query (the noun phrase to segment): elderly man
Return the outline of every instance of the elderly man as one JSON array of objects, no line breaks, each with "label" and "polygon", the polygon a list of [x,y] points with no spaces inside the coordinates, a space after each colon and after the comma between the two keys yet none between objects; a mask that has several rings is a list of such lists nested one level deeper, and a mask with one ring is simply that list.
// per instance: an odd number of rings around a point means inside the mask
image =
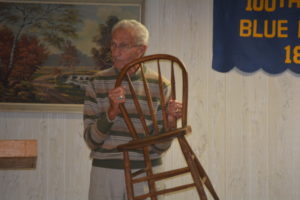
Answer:
[{"label": "elderly man", "polygon": [[[97,73],[90,82],[86,89],[86,93],[84,105],[84,138],[86,142],[91,149],[92,165],[90,180],[89,200],[121,200],[126,199],[126,189],[124,177],[122,153],[118,152],[116,147],[131,140],[129,132],[120,113],[119,104],[126,102],[126,99],[131,98],[124,87],[114,88],[115,81],[121,69],[128,63],[143,56],[147,49],[149,34],[147,28],[143,25],[135,20],[121,20],[113,27],[112,32],[111,51],[114,65],[110,68]],[[154,166],[161,164],[161,154],[169,148],[171,142],[161,144],[151,152],[151,158]],[[180,113],[174,111],[181,108],[181,103],[171,100],[170,99],[168,107],[168,118],[171,123],[177,121],[175,120],[180,117]],[[131,152],[131,166],[135,169],[143,168],[144,162],[141,154],[135,152]],[[144,184],[142,183],[135,186],[134,190],[136,194],[144,194]],[[131,76],[138,76],[136,69],[129,72]]]}]

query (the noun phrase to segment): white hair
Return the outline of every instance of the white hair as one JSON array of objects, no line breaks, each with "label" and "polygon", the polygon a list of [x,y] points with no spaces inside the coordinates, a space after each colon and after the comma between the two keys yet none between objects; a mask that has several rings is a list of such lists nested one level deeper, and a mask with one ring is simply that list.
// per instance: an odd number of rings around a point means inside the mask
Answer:
[{"label": "white hair", "polygon": [[128,20],[129,19],[123,19],[125,20],[121,20],[114,25],[112,29],[112,34],[116,29],[121,28],[131,30],[133,30],[134,38],[135,36],[135,41],[136,45],[148,45],[149,36],[149,32],[147,28],[141,23],[137,21],[132,19]]}]

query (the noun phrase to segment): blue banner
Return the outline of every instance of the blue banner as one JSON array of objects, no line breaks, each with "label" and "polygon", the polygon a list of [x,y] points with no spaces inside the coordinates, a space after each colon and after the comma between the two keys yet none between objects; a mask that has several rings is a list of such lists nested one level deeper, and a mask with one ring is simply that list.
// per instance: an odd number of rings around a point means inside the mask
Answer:
[{"label": "blue banner", "polygon": [[236,67],[240,70],[246,72],[253,72],[261,68],[267,72],[273,74],[277,74],[289,69],[296,73],[300,73],[300,0],[214,0],[213,39],[213,55],[212,68],[220,72],[227,72]]}]

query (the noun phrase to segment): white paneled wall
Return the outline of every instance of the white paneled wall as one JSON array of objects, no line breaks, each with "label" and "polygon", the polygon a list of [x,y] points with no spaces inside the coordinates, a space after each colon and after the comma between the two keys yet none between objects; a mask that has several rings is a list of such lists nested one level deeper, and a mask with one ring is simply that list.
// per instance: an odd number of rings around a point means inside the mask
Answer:
[{"label": "white paneled wall", "polygon": [[36,200],[53,200],[55,199],[60,200],[75,199],[79,200],[86,199],[86,195],[88,190],[89,180],[89,171],[90,165],[89,152],[83,140],[82,125],[82,116],[78,114],[48,113],[25,113],[14,112],[10,113],[1,113],[0,117],[1,139],[36,139],[38,142],[38,156],[36,169],[22,170],[0,170],[0,186],[1,200],[29,199]]},{"label": "white paneled wall", "polygon": [[[225,74],[217,72],[211,69],[212,50],[212,0],[145,0],[145,24],[150,28],[150,45],[148,53],[167,53],[177,56],[186,64],[189,74],[190,85],[189,90],[189,122],[194,130],[188,139],[215,186],[218,193],[222,200],[296,200],[300,199],[300,137],[299,133],[300,105],[300,76],[287,71],[278,75],[269,75],[262,71],[247,74],[234,70]],[[29,199],[36,200],[62,200],[87,199],[90,163],[88,150],[82,139],[82,114],[54,113],[0,112],[0,139],[38,139],[39,156],[36,170],[0,170],[0,188],[1,200]],[[165,168],[183,164],[178,157],[178,144],[174,143],[173,147],[165,156]],[[176,199],[185,199],[194,200],[198,199],[194,190],[190,190],[186,192],[166,197],[167,200]],[[167,186],[174,184],[180,180],[173,182],[168,182]]]}]

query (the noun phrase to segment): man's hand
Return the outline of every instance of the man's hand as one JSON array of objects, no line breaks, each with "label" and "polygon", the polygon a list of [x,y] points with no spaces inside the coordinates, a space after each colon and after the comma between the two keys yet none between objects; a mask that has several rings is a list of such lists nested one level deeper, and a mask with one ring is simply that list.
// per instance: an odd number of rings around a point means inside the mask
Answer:
[{"label": "man's hand", "polygon": [[170,100],[168,103],[167,111],[168,115],[168,121],[172,123],[176,122],[176,120],[181,118],[182,116],[182,103],[178,101],[174,100]]},{"label": "man's hand", "polygon": [[110,120],[116,119],[114,118],[120,113],[119,106],[120,103],[124,103],[125,101],[125,88],[121,86],[118,87],[113,89],[112,88],[109,92],[108,97],[110,101],[110,106],[108,110],[108,116]]}]

